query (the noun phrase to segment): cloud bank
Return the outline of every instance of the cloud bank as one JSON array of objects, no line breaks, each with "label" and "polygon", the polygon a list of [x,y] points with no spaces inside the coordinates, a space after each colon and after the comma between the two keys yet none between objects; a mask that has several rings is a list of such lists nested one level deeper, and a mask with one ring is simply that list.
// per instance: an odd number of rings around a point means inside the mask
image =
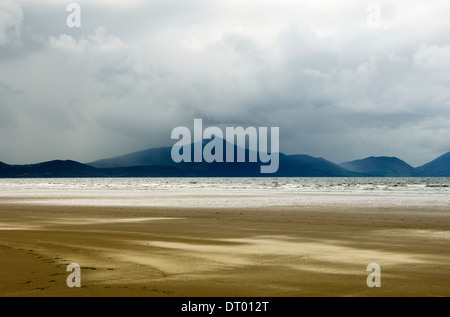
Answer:
[{"label": "cloud bank", "polygon": [[69,28],[66,24],[66,3],[59,1],[17,1],[3,0],[0,4],[0,160],[9,163],[31,163],[58,158],[78,160],[84,162],[152,147],[173,145],[170,133],[175,126],[191,126],[194,118],[202,118],[205,125],[223,126],[280,126],[280,150],[288,154],[301,153],[324,157],[336,163],[372,155],[398,156],[413,165],[420,165],[450,150],[450,31],[446,26],[450,3],[443,1],[424,2],[420,1],[378,1],[380,10],[380,27],[369,27],[367,4],[354,0],[330,4],[290,1],[209,1],[203,0],[125,1],[78,1],[81,8],[81,28]]}]

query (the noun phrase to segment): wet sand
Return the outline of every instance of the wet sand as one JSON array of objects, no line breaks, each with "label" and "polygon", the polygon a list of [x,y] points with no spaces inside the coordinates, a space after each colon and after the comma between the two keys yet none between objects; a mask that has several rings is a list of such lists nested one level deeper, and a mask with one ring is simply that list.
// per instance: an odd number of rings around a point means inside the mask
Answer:
[{"label": "wet sand", "polygon": [[[36,204],[11,204],[7,199],[0,199],[0,296],[256,296],[450,296],[450,219],[447,206],[412,207],[360,206],[285,206],[226,208],[72,206]],[[70,288],[66,285],[67,265],[74,262],[81,266],[81,288]],[[381,266],[381,288],[370,288],[366,285],[367,265],[374,262]]]}]

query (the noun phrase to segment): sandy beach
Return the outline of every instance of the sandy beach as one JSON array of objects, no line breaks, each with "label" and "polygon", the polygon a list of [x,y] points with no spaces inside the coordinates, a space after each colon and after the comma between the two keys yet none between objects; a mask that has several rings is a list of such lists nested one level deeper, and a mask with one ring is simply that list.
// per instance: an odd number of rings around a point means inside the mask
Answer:
[{"label": "sandy beach", "polygon": [[[94,206],[59,203],[50,205],[49,199],[36,203],[24,197],[14,196],[13,202],[6,192],[0,199],[0,296],[287,296],[449,296],[450,220],[447,203],[398,206],[381,197],[378,204],[307,204],[279,206],[235,207],[147,206]],[[66,284],[68,263],[78,263],[81,267],[81,288],[69,288]],[[381,287],[369,288],[366,284],[368,263],[378,263],[381,268]],[[309,194],[301,194],[307,200]]]}]

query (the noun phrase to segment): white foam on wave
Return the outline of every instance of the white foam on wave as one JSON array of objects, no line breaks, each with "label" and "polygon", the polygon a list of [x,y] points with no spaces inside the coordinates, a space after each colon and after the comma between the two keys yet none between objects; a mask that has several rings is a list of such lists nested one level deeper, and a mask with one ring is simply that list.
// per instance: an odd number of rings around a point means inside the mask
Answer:
[{"label": "white foam on wave", "polygon": [[234,207],[251,206],[255,207],[274,206],[327,206],[331,205],[350,206],[377,206],[381,207],[424,206],[450,207],[450,178],[72,178],[68,179],[0,179],[0,198],[7,203],[25,203],[49,205],[114,206],[169,206],[192,207]]}]

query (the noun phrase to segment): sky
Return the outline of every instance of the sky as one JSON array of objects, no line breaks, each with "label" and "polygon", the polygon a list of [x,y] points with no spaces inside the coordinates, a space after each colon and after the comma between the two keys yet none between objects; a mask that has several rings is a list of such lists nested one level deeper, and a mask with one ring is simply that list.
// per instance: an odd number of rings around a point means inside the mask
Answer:
[{"label": "sky", "polygon": [[450,29],[448,19],[450,2],[443,0],[360,1],[234,0],[96,0],[76,1],[80,9],[80,27],[70,27],[66,20],[75,21],[67,9],[71,1],[51,0],[0,0],[0,161],[11,164],[34,163],[56,159],[70,159],[86,162],[154,147],[171,146],[176,142],[169,137],[176,126],[193,127],[193,118],[201,118],[204,126],[280,127],[280,151],[287,154],[306,154],[327,159],[336,163],[373,156],[396,156],[414,166],[421,165],[450,150]]}]

